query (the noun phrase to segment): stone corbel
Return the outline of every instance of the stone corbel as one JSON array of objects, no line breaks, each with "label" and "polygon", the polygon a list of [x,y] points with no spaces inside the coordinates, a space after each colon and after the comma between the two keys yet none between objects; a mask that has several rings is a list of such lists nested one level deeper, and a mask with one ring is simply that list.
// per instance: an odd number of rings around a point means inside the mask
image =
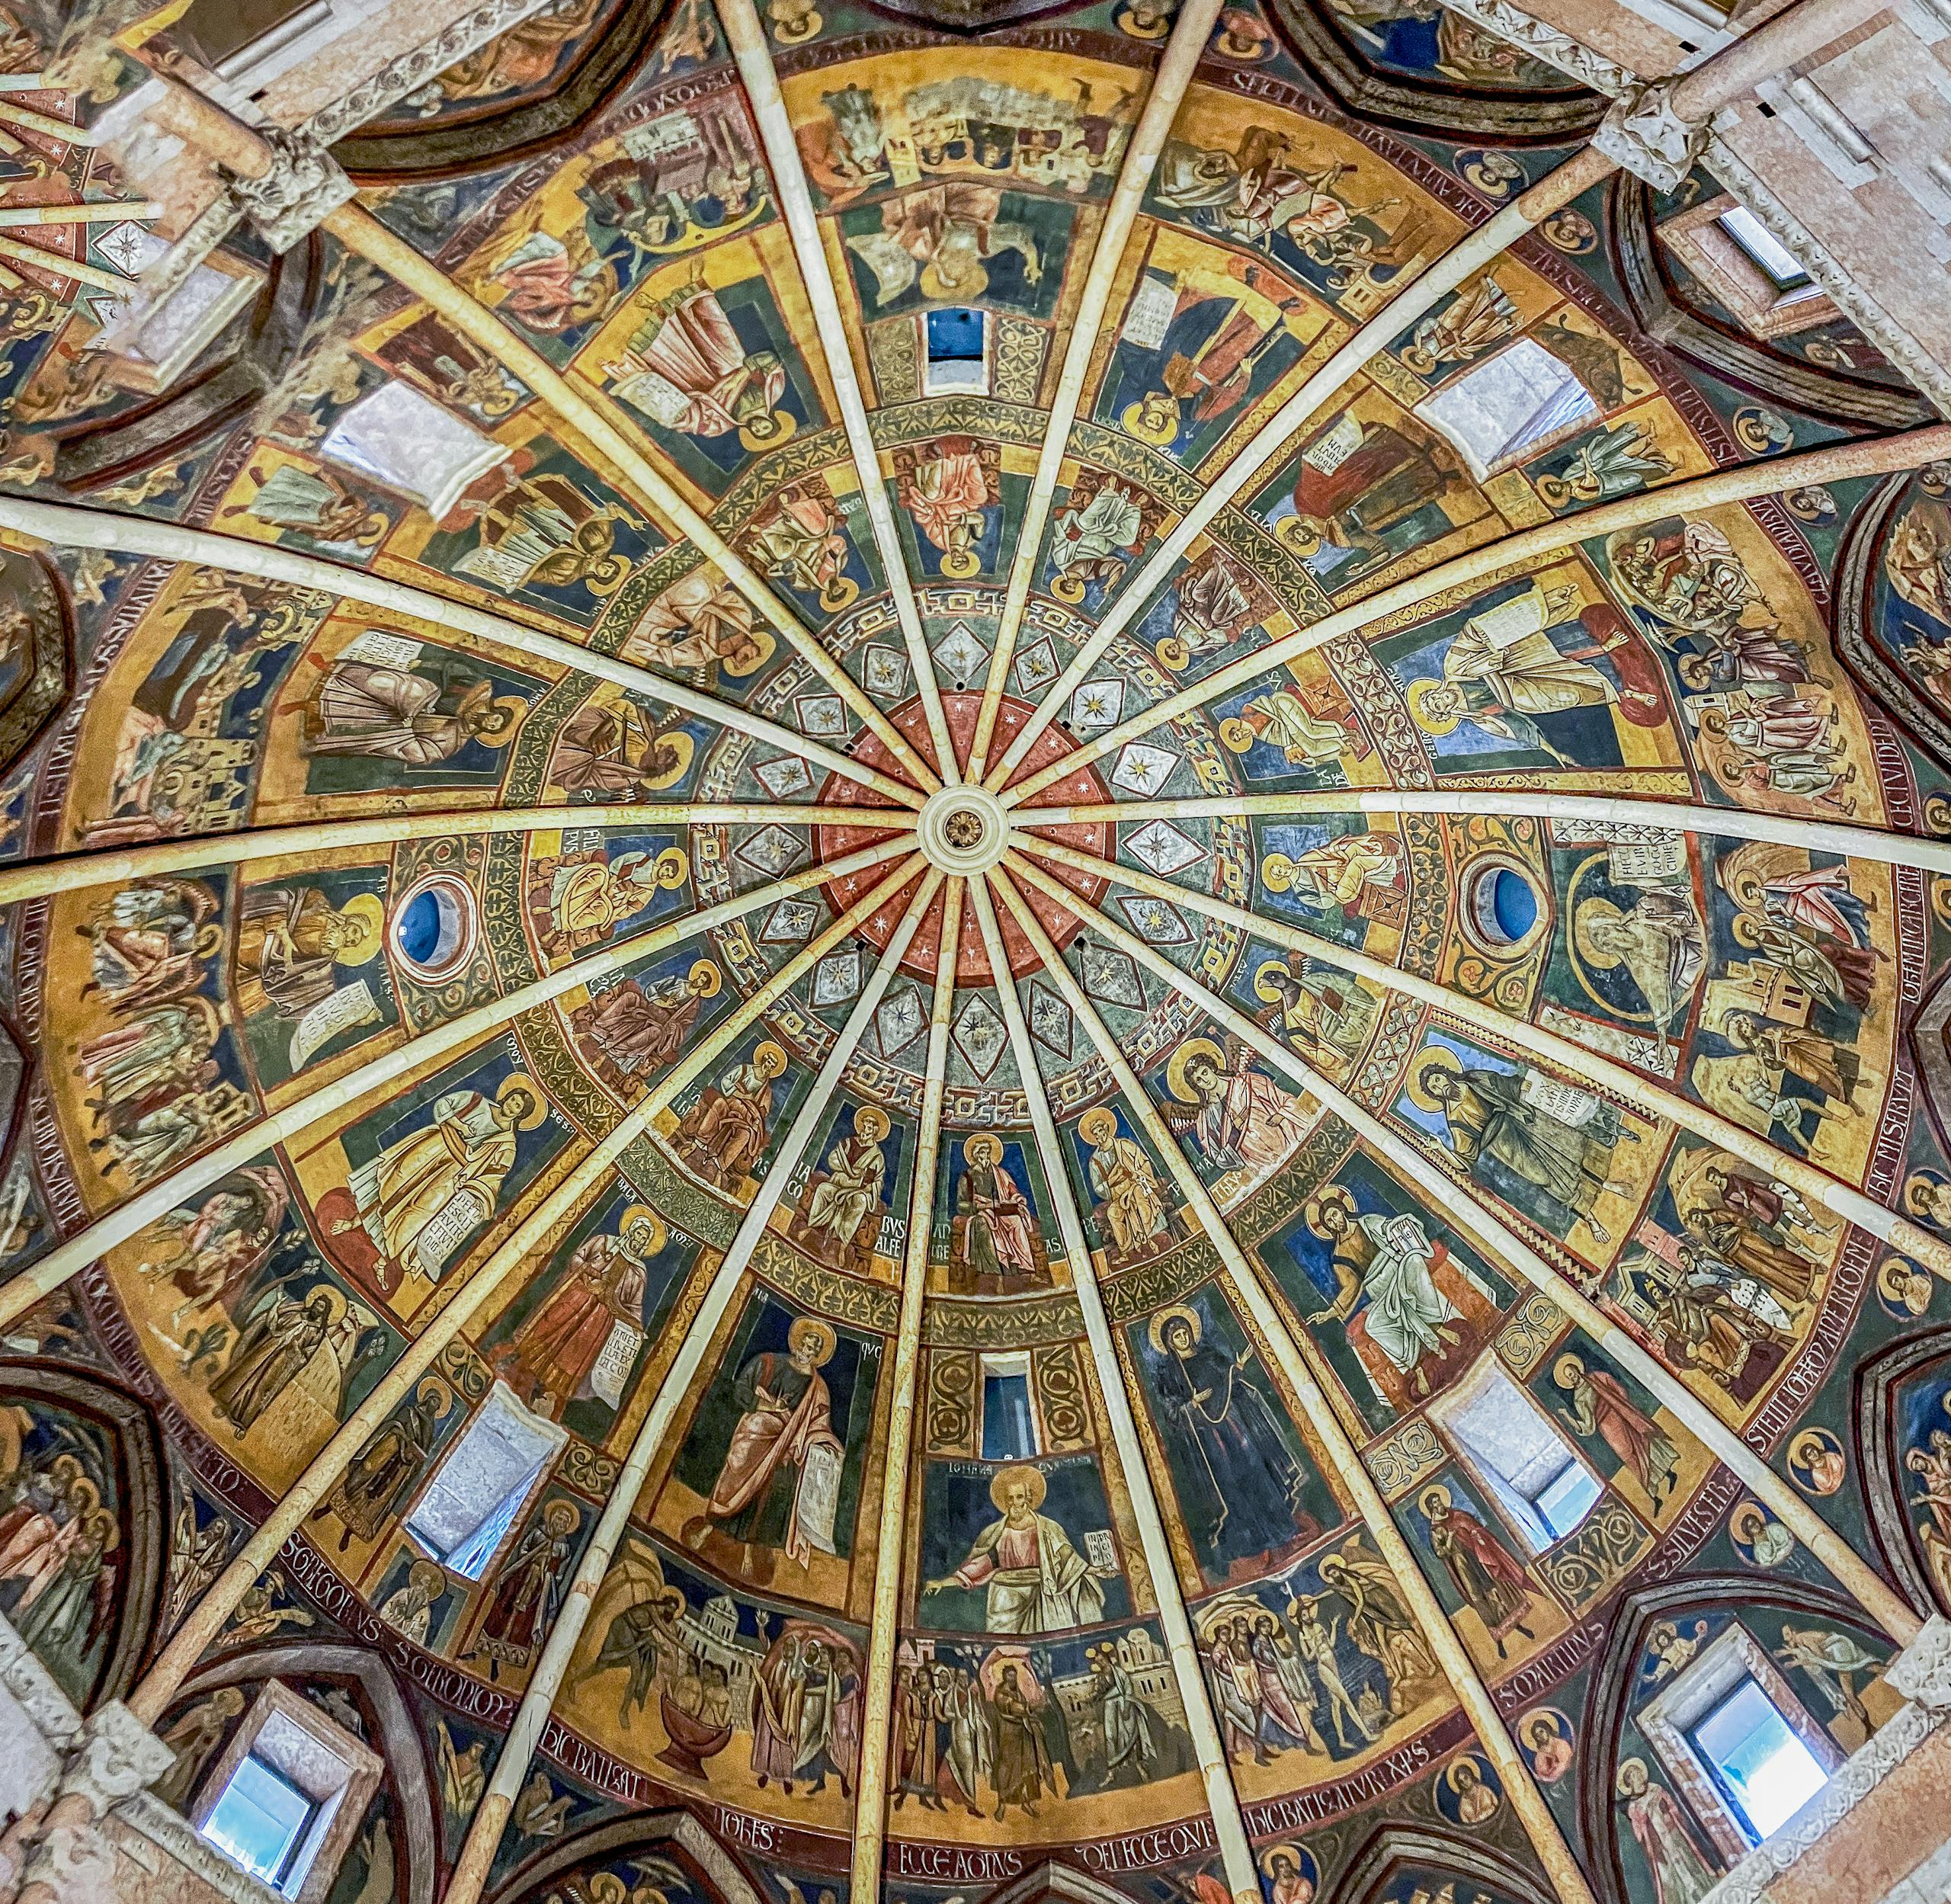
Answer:
[{"label": "stone corbel", "polygon": [[255,179],[235,176],[229,184],[230,197],[275,252],[285,253],[313,230],[329,213],[353,197],[357,188],[327,150],[304,135],[271,125],[256,129],[258,137],[273,149],[274,163],[269,172]]},{"label": "stone corbel", "polygon": [[1895,1691],[1940,1720],[1951,1716],[1951,1621],[1936,1614],[1928,1620],[1911,1643],[1892,1664],[1885,1675],[1886,1682]]},{"label": "stone corbel", "polygon": [[113,1809],[152,1784],[173,1764],[175,1754],[117,1700],[98,1708],[88,1718],[62,1771],[59,1792],[37,1829],[27,1838],[18,1904],[115,1904],[116,1853],[101,1826]]},{"label": "stone corbel", "polygon": [[1640,82],[1616,101],[1594,134],[1593,146],[1623,168],[1665,193],[1677,190],[1703,155],[1709,134],[1709,123],[1688,121],[1674,111],[1671,80]]}]

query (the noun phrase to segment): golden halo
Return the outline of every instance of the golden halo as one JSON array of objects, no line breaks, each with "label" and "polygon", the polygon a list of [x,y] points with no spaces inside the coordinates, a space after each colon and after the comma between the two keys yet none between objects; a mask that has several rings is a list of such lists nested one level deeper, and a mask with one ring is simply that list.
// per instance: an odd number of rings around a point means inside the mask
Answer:
[{"label": "golden halo", "polygon": [[1425,1090],[1422,1081],[1424,1072],[1431,1066],[1459,1075],[1462,1062],[1457,1054],[1446,1046],[1427,1045],[1417,1053],[1411,1061],[1406,1088],[1411,1101],[1424,1111],[1440,1112],[1443,1107]]},{"label": "golden halo", "polygon": [[981,559],[973,550],[953,550],[943,553],[940,565],[943,574],[957,579],[965,579],[976,575],[981,568]]},{"label": "golden halo", "polygon": [[781,1046],[775,1041],[767,1040],[761,1042],[753,1050],[750,1061],[753,1066],[770,1078],[777,1078],[783,1074],[788,1064],[786,1054]]},{"label": "golden halo", "polygon": [[674,764],[666,770],[643,777],[642,784],[648,790],[655,790],[668,787],[681,781],[689,771],[695,754],[695,742],[691,735],[678,729],[661,736],[664,745],[669,748],[674,758]]},{"label": "golden halo", "polygon": [[1273,1876],[1274,1860],[1283,1855],[1292,1861],[1297,1870],[1305,1871],[1306,1864],[1305,1855],[1293,1843],[1282,1842],[1267,1846],[1258,1854],[1259,1867],[1264,1875],[1270,1880]]},{"label": "golden halo", "polygon": [[1019,1463],[1001,1469],[992,1477],[988,1492],[993,1505],[999,1512],[1007,1512],[1007,1496],[1010,1488],[1020,1480],[1027,1484],[1031,1495],[1030,1506],[1033,1511],[1040,1508],[1047,1495],[1047,1482],[1039,1470],[1027,1464]]},{"label": "golden halo", "polygon": [[1585,1372],[1583,1360],[1575,1354],[1567,1352],[1559,1355],[1554,1362],[1552,1368],[1553,1383],[1562,1386],[1565,1385],[1566,1373],[1568,1369],[1572,1379]]},{"label": "golden halo", "polygon": [[1753,950],[1759,947],[1763,922],[1755,914],[1741,911],[1736,914],[1732,923],[1732,934],[1737,944],[1745,949]]},{"label": "golden halo", "polygon": [[1243,719],[1234,716],[1219,723],[1219,735],[1223,745],[1235,755],[1243,755],[1251,751],[1259,737],[1252,726]]},{"label": "golden halo", "polygon": [[415,1560],[409,1567],[408,1578],[409,1585],[420,1588],[430,1601],[438,1598],[445,1591],[447,1582],[444,1569],[430,1559]]},{"label": "golden halo", "polygon": [[834,1329],[822,1319],[804,1316],[795,1321],[788,1329],[788,1347],[792,1351],[799,1352],[803,1343],[810,1345],[807,1356],[815,1367],[824,1366],[834,1354],[837,1340]]},{"label": "golden halo", "polygon": [[1274,852],[1267,855],[1261,863],[1260,874],[1261,883],[1268,892],[1277,894],[1283,893],[1291,889],[1296,883],[1299,870],[1296,862],[1285,853]]},{"label": "golden halo", "polygon": [[797,20],[788,22],[774,21],[773,34],[777,44],[789,46],[797,45],[817,34],[823,24],[822,16],[816,11],[811,11]]},{"label": "golden halo", "polygon": [[1474,1754],[1465,1752],[1447,1768],[1444,1775],[1444,1784],[1453,1793],[1458,1792],[1456,1779],[1458,1772],[1467,1764],[1475,1773],[1479,1786],[1485,1784],[1483,1768]]},{"label": "golden halo", "polygon": [[1878,1287],[1885,1297],[1901,1307],[1908,1309],[1908,1293],[1914,1277],[1909,1265],[1902,1258],[1893,1256],[1885,1259],[1878,1272]]},{"label": "golden halo", "polygon": [[689,865],[687,856],[681,848],[672,847],[664,849],[658,853],[652,865],[652,880],[657,887],[668,890],[681,886],[689,877]]},{"label": "golden halo", "polygon": [[315,1297],[322,1293],[326,1297],[327,1320],[328,1326],[335,1325],[345,1316],[349,1306],[348,1299],[342,1291],[329,1284],[315,1284],[307,1293],[306,1300],[308,1304]]},{"label": "golden halo", "polygon": [[1139,22],[1129,8],[1120,10],[1116,18],[1116,24],[1121,30],[1130,37],[1143,40],[1155,40],[1164,37],[1170,30],[1170,19],[1161,19],[1153,23],[1142,24]]},{"label": "golden halo", "polygon": [[647,1223],[650,1230],[650,1240],[642,1247],[642,1256],[645,1260],[659,1254],[668,1240],[668,1229],[660,1214],[647,1204],[639,1203],[630,1205],[623,1213],[618,1225],[619,1239],[628,1239],[634,1226]]},{"label": "golden halo", "polygon": [[1181,672],[1190,665],[1191,651],[1184,640],[1176,635],[1168,635],[1156,644],[1155,653],[1160,665],[1171,672]]},{"label": "golden halo", "polygon": [[1931,1172],[1920,1172],[1913,1174],[1905,1185],[1905,1205],[1914,1216],[1926,1214],[1931,1192],[1939,1187],[1940,1181]]},{"label": "golden halo", "polygon": [[495,697],[491,704],[492,709],[501,712],[505,720],[496,731],[477,732],[472,737],[482,746],[498,750],[511,742],[530,708],[527,698],[516,694]]},{"label": "golden halo", "polygon": [[1174,1320],[1183,1321],[1190,1331],[1195,1346],[1202,1338],[1203,1329],[1199,1317],[1191,1309],[1182,1304],[1169,1306],[1154,1313],[1148,1328],[1148,1338],[1154,1351],[1162,1354],[1170,1353],[1163,1340],[1165,1325]]},{"label": "golden halo", "polygon": [[1277,973],[1286,976],[1289,970],[1284,960],[1270,960],[1263,963],[1257,970],[1254,979],[1254,995],[1263,1001],[1271,1003],[1281,1002],[1283,995],[1280,990],[1270,986],[1267,982],[1269,974]]},{"label": "golden halo", "polygon": [[979,1149],[992,1151],[992,1162],[1000,1163],[1003,1149],[1000,1140],[993,1133],[978,1132],[966,1138],[962,1148],[964,1162],[972,1165],[976,1162]]},{"label": "golden halo", "polygon": [[937,264],[932,261],[923,267],[919,281],[923,297],[932,302],[975,303],[980,301],[988,287],[988,274],[979,263],[972,263],[966,274],[953,280],[943,278]]},{"label": "golden halo", "polygon": [[1590,934],[1594,923],[1616,924],[1625,918],[1624,910],[1607,899],[1595,897],[1586,899],[1574,909],[1573,934],[1577,950],[1585,963],[1594,970],[1613,970],[1619,963],[1623,955],[1616,950],[1603,954],[1593,944]]},{"label": "golden halo", "polygon": [[1126,407],[1120,418],[1123,431],[1139,441],[1161,448],[1171,444],[1178,432],[1177,405],[1166,393],[1148,392],[1137,402]]},{"label": "golden halo", "polygon": [[1087,1112],[1079,1120],[1078,1132],[1083,1141],[1094,1146],[1102,1146],[1116,1136],[1116,1125],[1115,1115],[1107,1106],[1100,1105]]},{"label": "golden halo", "polygon": [[722,985],[722,977],[717,967],[710,960],[698,960],[690,969],[687,979],[701,998],[708,998],[716,995]]},{"label": "golden halo", "polygon": [[1223,1073],[1225,1068],[1224,1056],[1219,1045],[1209,1038],[1195,1038],[1187,1040],[1177,1049],[1167,1064],[1166,1077],[1168,1088],[1174,1098],[1184,1105],[1203,1101],[1193,1093],[1184,1075],[1192,1060],[1201,1056],[1207,1056]]},{"label": "golden halo", "polygon": [[726,661],[717,664],[736,681],[745,680],[745,675],[754,675],[772,659],[779,643],[770,628],[747,628],[745,633],[753,645],[753,655],[748,662],[740,662],[735,667]]},{"label": "golden halo", "polygon": [[194,937],[194,954],[198,960],[207,960],[215,957],[222,949],[224,941],[223,928],[220,924],[212,922],[199,928]]},{"label": "golden halo", "polygon": [[1303,1219],[1310,1232],[1325,1241],[1331,1239],[1331,1232],[1325,1225],[1325,1212],[1331,1207],[1341,1209],[1351,1225],[1358,1214],[1352,1194],[1342,1184],[1330,1184],[1307,1201]]},{"label": "golden halo", "polygon": [[1435,738],[1453,733],[1462,719],[1460,711],[1447,714],[1430,711],[1425,704],[1430,694],[1436,691],[1450,691],[1450,684],[1438,679],[1424,677],[1410,683],[1405,694],[1411,716],[1420,729]]},{"label": "golden halo", "polygon": [[1418,1497],[1418,1505],[1427,1518],[1432,1505],[1447,1509],[1453,1505],[1453,1498],[1446,1486],[1439,1483],[1425,1489]]},{"label": "golden halo", "polygon": [[543,1524],[549,1531],[559,1536],[566,1535],[581,1524],[580,1509],[568,1501],[559,1499],[550,1503],[544,1511]]},{"label": "golden halo", "polygon": [[347,901],[338,910],[341,920],[359,928],[359,936],[353,944],[341,946],[334,954],[334,963],[347,968],[365,965],[377,955],[383,942],[385,915],[384,903],[376,893],[359,893]]},{"label": "golden halo", "polygon": [[548,1101],[532,1077],[524,1072],[514,1072],[505,1079],[495,1094],[498,1104],[505,1101],[511,1094],[518,1090],[525,1091],[531,1101],[532,1110],[518,1121],[517,1128],[523,1131],[535,1130],[547,1115]]},{"label": "golden halo", "polygon": [[759,454],[781,445],[796,432],[798,420],[788,412],[775,409],[767,413],[762,422],[758,418],[740,428],[738,433],[742,444],[749,454]]},{"label": "golden halo", "polygon": [[1059,599],[1074,604],[1084,600],[1088,591],[1088,583],[1065,572],[1055,578],[1050,585],[1052,593]]},{"label": "golden halo", "polygon": [[891,1125],[886,1113],[876,1106],[867,1105],[857,1108],[854,1115],[853,1129],[855,1135],[878,1143],[888,1135]]},{"label": "golden halo", "polygon": [[1321,546],[1321,531],[1307,520],[1296,515],[1284,518],[1273,527],[1276,537],[1291,553],[1304,561],[1318,552]]},{"label": "golden halo", "polygon": [[453,1393],[446,1383],[437,1377],[430,1375],[422,1378],[415,1390],[415,1398],[421,1404],[435,1411],[437,1415],[444,1416],[453,1402]]}]

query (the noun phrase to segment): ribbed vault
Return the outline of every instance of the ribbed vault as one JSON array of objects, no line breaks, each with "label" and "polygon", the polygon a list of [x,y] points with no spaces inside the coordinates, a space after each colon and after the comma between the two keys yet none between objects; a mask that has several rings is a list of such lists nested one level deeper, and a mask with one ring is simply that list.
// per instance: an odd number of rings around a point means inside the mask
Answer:
[{"label": "ribbed vault", "polygon": [[[445,1784],[448,1904],[615,1874],[637,1851],[621,1818],[678,1807],[713,1852],[814,1896],[1048,1888],[1392,1896],[1402,1873],[1591,1901],[1617,1741],[1578,1741],[1616,1609],[1712,1553],[1816,1595],[1867,1660],[1921,1622],[1839,1492],[1858,1322],[1905,1327],[1951,1274],[1909,1021],[1943,934],[1942,790],[1924,719],[1873,692],[1875,643],[1943,641],[1949,428],[1883,434],[1772,405],[1670,354],[1610,274],[1610,159],[1571,139],[1594,103],[1555,77],[1527,143],[1510,77],[1483,72],[1418,117],[1398,47],[1357,86],[1366,16],[1083,10],[976,40],[893,29],[856,8],[687,5],[623,53],[565,39],[346,149],[384,188],[350,200],[307,239],[335,288],[246,418],[82,492],[53,479],[159,393],[90,388],[67,326],[126,290],[85,222],[139,227],[162,211],[102,171],[88,130],[139,85],[158,85],[171,124],[230,172],[261,173],[270,149],[185,79],[165,36],[97,99],[0,91],[0,150],[27,141],[72,192],[10,191],[11,442],[20,479],[0,498],[23,680],[72,622],[74,686],[8,793],[12,1018],[38,1065],[4,1191],[18,1240],[0,1301],[9,1329],[80,1316],[173,1440],[191,1544],[223,1526],[130,1703],[160,1725],[216,1681],[206,1655],[301,1605],[380,1647],[424,1700]],[[1562,1531],[1514,1505],[1474,1428],[1505,1392],[1591,1489]],[[1683,82],[1700,119],[1868,10],[1804,0]],[[449,1460],[482,1425],[538,1452],[466,1531]],[[658,1825],[672,1880],[710,1889],[713,1856]]]}]

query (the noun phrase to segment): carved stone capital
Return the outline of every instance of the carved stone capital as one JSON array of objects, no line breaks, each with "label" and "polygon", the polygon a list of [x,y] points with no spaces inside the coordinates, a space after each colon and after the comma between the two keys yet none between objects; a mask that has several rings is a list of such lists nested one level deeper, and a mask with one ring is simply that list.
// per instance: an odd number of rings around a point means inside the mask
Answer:
[{"label": "carved stone capital", "polygon": [[1951,1621],[1933,1614],[1908,1647],[1890,1665],[1885,1678],[1892,1688],[1936,1716],[1951,1715]]},{"label": "carved stone capital", "polygon": [[1632,89],[1638,82],[1630,72],[1559,29],[1539,20],[1505,0],[1442,0],[1443,5],[1497,38],[1522,49],[1596,91],[1615,98]]},{"label": "carved stone capital", "polygon": [[149,1787],[174,1764],[175,1753],[118,1700],[98,1708],[87,1720],[78,1749],[69,1760],[62,1781],[62,1794],[85,1797],[98,1817],[104,1816],[117,1803]]},{"label": "carved stone capital", "polygon": [[1707,122],[1690,122],[1678,116],[1671,106],[1672,82],[1661,80],[1639,83],[1616,101],[1593,136],[1594,146],[1623,168],[1663,191],[1676,191],[1705,151],[1709,128]]},{"label": "carved stone capital", "polygon": [[229,187],[232,199],[275,252],[284,253],[304,238],[332,211],[353,197],[356,187],[327,151],[306,136],[274,127],[266,127],[259,133],[277,155],[271,171],[256,179],[232,178]]}]

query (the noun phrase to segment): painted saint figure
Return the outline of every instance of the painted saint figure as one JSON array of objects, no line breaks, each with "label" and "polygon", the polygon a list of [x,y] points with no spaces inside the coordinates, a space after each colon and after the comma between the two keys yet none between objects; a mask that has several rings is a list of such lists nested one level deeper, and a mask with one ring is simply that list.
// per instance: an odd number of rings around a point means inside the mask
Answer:
[{"label": "painted saint figure", "polygon": [[1590,1369],[1578,1354],[1562,1354],[1553,1366],[1553,1382],[1568,1397],[1567,1414],[1575,1431],[1584,1436],[1597,1435],[1639,1483],[1656,1508],[1677,1484],[1679,1456],[1676,1445],[1656,1422],[1632,1402],[1621,1381],[1607,1370]]},{"label": "painted saint figure", "polygon": [[519,1133],[535,1128],[546,1113],[539,1093],[524,1075],[505,1079],[492,1102],[471,1088],[448,1091],[434,1101],[431,1122],[384,1146],[373,1159],[352,1168],[350,1188],[357,1216],[332,1222],[329,1235],[361,1231],[381,1263],[396,1271],[412,1270],[437,1281],[462,1237],[492,1216],[502,1183],[517,1161]]},{"label": "painted saint figure", "polygon": [[560,1280],[516,1331],[508,1348],[498,1359],[511,1387],[533,1409],[556,1420],[569,1402],[589,1395],[591,1377],[619,1329],[624,1331],[633,1360],[644,1329],[648,1261],[663,1248],[667,1233],[662,1221],[645,1205],[635,1205],[624,1214],[617,1235],[600,1230],[577,1245]]},{"label": "painted saint figure", "polygon": [[1618,1141],[1639,1141],[1616,1109],[1582,1089],[1559,1085],[1531,1067],[1515,1074],[1466,1065],[1446,1047],[1430,1046],[1418,1056],[1413,1069],[1412,1098],[1443,1115],[1450,1147],[1474,1177],[1488,1179],[1538,1221],[1562,1235],[1581,1220],[1599,1242],[1611,1239],[1594,1213],[1601,1194],[1629,1194],[1632,1186],[1609,1175]]},{"label": "painted saint figure", "polygon": [[982,1276],[1039,1280],[1040,1274],[1033,1248],[1032,1213],[1023,1191],[1002,1164],[1002,1143],[992,1133],[979,1133],[970,1136],[963,1145],[966,1167],[956,1187],[955,1208],[960,1223],[957,1258],[969,1288]]},{"label": "painted saint figure", "polygon": [[1445,1568],[1460,1596],[1477,1614],[1497,1646],[1500,1658],[1505,1656],[1508,1635],[1514,1630],[1528,1640],[1535,1636],[1523,1620],[1533,1596],[1529,1579],[1521,1565],[1505,1550],[1477,1516],[1456,1505],[1447,1488],[1438,1484],[1424,1491],[1418,1504],[1428,1525],[1432,1550]]},{"label": "painted saint figure", "polygon": [[1657,1904],[1700,1904],[1717,1883],[1719,1874],[1698,1848],[1679,1806],[1664,1787],[1651,1784],[1644,1760],[1632,1756],[1619,1767],[1616,1789],[1625,1804],[1628,1823],[1652,1874]]},{"label": "painted saint figure", "polygon": [[850,1135],[836,1142],[825,1160],[823,1176],[806,1201],[799,1220],[801,1229],[830,1255],[845,1256],[870,1213],[879,1209],[887,1159],[881,1146],[890,1128],[886,1114],[875,1105],[857,1107]]},{"label": "painted saint figure", "polygon": [[762,1157],[770,1130],[774,1082],[786,1070],[786,1053],[778,1044],[766,1040],[747,1059],[735,1063],[719,1076],[715,1091],[707,1091],[681,1123],[675,1142],[688,1165],[721,1188],[738,1184]]},{"label": "painted saint figure", "polygon": [[1433,1271],[1435,1247],[1418,1215],[1357,1213],[1352,1196],[1343,1186],[1331,1185],[1308,1204],[1305,1220],[1312,1233],[1334,1245],[1331,1270],[1337,1281],[1334,1302],[1308,1317],[1317,1326],[1334,1320],[1346,1323],[1361,1303],[1367,1338],[1392,1365],[1411,1377],[1419,1396],[1430,1391],[1424,1360],[1443,1358],[1459,1341],[1459,1332],[1449,1325],[1460,1319],[1457,1308],[1436,1283]]},{"label": "painted saint figure", "polygon": [[436,656],[407,668],[341,659],[333,664],[319,692],[314,718],[309,715],[300,744],[306,755],[377,758],[419,768],[450,761],[471,741],[497,748],[511,741],[524,707],[519,697],[495,695],[492,681],[457,657]]},{"label": "painted saint figure", "polygon": [[671,973],[647,986],[633,977],[571,1009],[571,1025],[605,1066],[627,1079],[674,1063],[687,1045],[705,1000],[717,995],[722,981],[717,966],[709,960],[698,960],[684,974]]},{"label": "painted saint figure", "polygon": [[1161,1107],[1165,1120],[1174,1130],[1190,1133],[1203,1157],[1215,1170],[1264,1171],[1283,1160],[1305,1135],[1309,1125],[1296,1098],[1251,1066],[1248,1047],[1229,1036],[1224,1053],[1208,1039],[1195,1039],[1181,1047],[1166,1069],[1171,1101]]},{"label": "painted saint figure", "polygon": [[719,438],[735,429],[753,450],[787,433],[791,420],[777,408],[786,389],[785,367],[776,351],[748,348],[706,277],[700,261],[682,284],[653,301],[620,358],[603,367],[613,395],[663,428],[702,438]]},{"label": "painted saint figure", "polygon": [[1019,1464],[1002,1469],[992,1479],[989,1495],[1001,1517],[978,1533],[963,1563],[952,1575],[927,1582],[926,1593],[985,1587],[985,1631],[1021,1633],[1055,1631],[1095,1623],[1104,1617],[1104,1595],[1101,1580],[1115,1576],[1113,1569],[1097,1566],[1080,1553],[1058,1522],[1039,1513],[1048,1485],[1036,1468]]},{"label": "painted saint figure", "polygon": [[569,1560],[572,1537],[581,1524],[581,1511],[571,1502],[559,1499],[549,1503],[501,1568],[470,1650],[473,1656],[488,1658],[491,1679],[496,1678],[501,1665],[527,1665],[553,1622],[561,1598],[562,1575]]},{"label": "painted saint figure", "polygon": [[1315,1518],[1301,1503],[1307,1477],[1254,1375],[1257,1361],[1250,1347],[1233,1355],[1218,1341],[1203,1341],[1201,1319],[1190,1307],[1174,1306],[1157,1313],[1149,1328],[1150,1344],[1161,1359],[1157,1384],[1166,1425],[1186,1458],[1175,1479],[1189,1529],[1219,1575],[1236,1559],[1275,1553],[1320,1531]]},{"label": "painted saint figure", "polygon": [[1108,1107],[1099,1106],[1086,1113],[1078,1125],[1079,1136],[1093,1148],[1088,1165],[1091,1185],[1114,1250],[1120,1256],[1129,1256],[1154,1247],[1169,1233],[1170,1220],[1163,1187],[1148,1156],[1136,1140],[1118,1135],[1116,1117]]},{"label": "painted saint figure", "polygon": [[742,1567],[754,1547],[783,1552],[803,1569],[809,1567],[815,1545],[831,1552],[830,1505],[824,1526],[809,1526],[803,1518],[809,1466],[815,1459],[838,1469],[845,1450],[832,1430],[831,1395],[819,1370],[831,1358],[837,1341],[832,1329],[817,1319],[802,1317],[790,1325],[786,1354],[763,1351],[746,1362],[736,1377],[733,1393],[741,1411],[701,1520],[686,1527],[686,1539],[694,1547],[701,1543],[712,1522],[742,1547]]}]

